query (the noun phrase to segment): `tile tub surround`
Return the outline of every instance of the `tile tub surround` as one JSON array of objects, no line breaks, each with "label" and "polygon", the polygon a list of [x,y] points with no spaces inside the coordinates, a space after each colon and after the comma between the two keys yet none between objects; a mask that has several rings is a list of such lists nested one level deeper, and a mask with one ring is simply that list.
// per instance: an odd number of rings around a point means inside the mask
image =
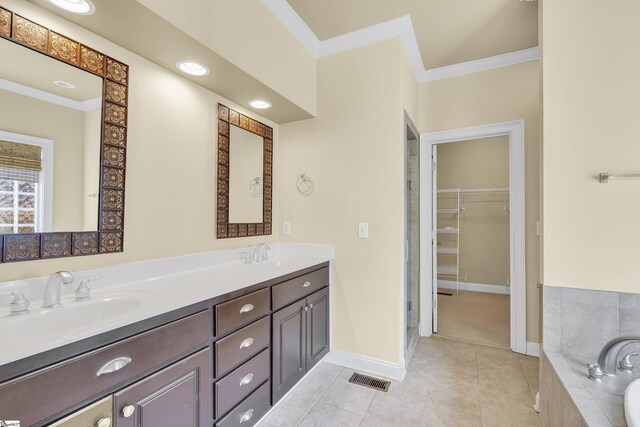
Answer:
[{"label": "tile tub surround", "polygon": [[[543,349],[555,371],[580,412],[590,426],[626,426],[624,419],[623,396],[627,385],[640,374],[629,375],[621,373],[615,378],[604,377],[600,384],[587,379],[587,364],[595,362],[603,346],[610,340],[621,335],[640,335],[640,295],[635,294],[587,290],[545,286],[543,292]],[[637,350],[640,346],[630,345],[623,349],[623,353]],[[636,372],[640,372],[640,363],[635,359]]]},{"label": "tile tub surround", "polygon": [[[248,248],[203,253],[113,266],[101,269],[72,272],[75,284],[61,288],[63,306],[73,302],[75,288],[82,279],[102,275],[103,279],[90,282],[91,291],[107,291],[115,293],[122,291],[137,291],[154,293],[154,298],[139,309],[110,320],[88,325],[80,325],[72,330],[48,335],[46,340],[33,339],[27,335],[17,342],[2,337],[4,332],[8,333],[14,324],[19,325],[20,320],[8,316],[8,301],[0,310],[0,340],[4,345],[0,357],[0,370],[3,365],[147,319],[221,295],[228,293],[330,260],[333,256],[333,248],[328,245],[272,244],[270,252],[272,262],[247,265],[241,263],[241,256]],[[41,310],[43,292],[47,277],[0,283],[0,290],[12,289],[23,292],[31,302],[32,315]]]},{"label": "tile tub surround", "polygon": [[508,350],[437,337],[419,339],[403,382],[393,381],[387,393],[348,383],[353,370],[324,362],[320,363],[261,420],[259,427],[317,426],[444,427],[471,426],[514,427],[541,426],[540,419],[533,409],[534,399],[538,389],[538,358],[516,354]]}]

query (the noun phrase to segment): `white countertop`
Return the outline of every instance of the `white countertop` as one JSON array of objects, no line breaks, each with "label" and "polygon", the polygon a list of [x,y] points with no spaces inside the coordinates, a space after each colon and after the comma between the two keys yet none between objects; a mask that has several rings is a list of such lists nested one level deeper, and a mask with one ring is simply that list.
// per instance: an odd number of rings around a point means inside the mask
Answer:
[{"label": "white countertop", "polygon": [[[222,251],[129,264],[82,272],[74,272],[74,285],[64,288],[61,307],[50,309],[41,308],[42,291],[46,278],[37,278],[25,281],[0,283],[0,290],[11,289],[23,291],[31,301],[30,314],[9,318],[7,306],[0,307],[0,341],[2,348],[0,355],[0,366],[40,353],[169,312],[184,307],[328,261],[332,258],[332,247],[325,245],[286,245],[274,244],[271,251],[271,260],[254,264],[243,264],[239,261],[242,250]],[[56,309],[55,316],[66,316],[82,304],[91,303],[74,301],[74,290],[82,278],[95,276],[101,274],[104,279],[88,284],[92,290],[92,300],[112,296],[126,299],[127,295],[142,296],[142,302],[140,306],[126,313],[104,320],[93,321],[87,324],[65,320],[65,328],[50,330],[40,320]],[[40,300],[28,297],[38,295],[39,290]]]}]

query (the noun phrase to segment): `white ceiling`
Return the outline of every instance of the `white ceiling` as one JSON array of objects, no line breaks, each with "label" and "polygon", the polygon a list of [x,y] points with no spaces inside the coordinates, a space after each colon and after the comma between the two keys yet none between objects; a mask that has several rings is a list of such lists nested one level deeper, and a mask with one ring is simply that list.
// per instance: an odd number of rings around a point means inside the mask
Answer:
[{"label": "white ceiling", "polygon": [[286,0],[321,41],[406,15],[410,15],[425,68],[430,69],[454,64],[533,47],[538,45],[538,3],[534,1],[506,0],[324,0],[320,1],[306,0]]}]

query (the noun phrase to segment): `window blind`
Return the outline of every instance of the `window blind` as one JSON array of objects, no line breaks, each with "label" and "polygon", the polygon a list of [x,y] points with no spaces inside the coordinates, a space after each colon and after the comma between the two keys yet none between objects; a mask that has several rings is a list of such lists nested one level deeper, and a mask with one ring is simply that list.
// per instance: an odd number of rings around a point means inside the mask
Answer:
[{"label": "window blind", "polygon": [[0,140],[0,179],[13,180],[36,183],[39,183],[39,176],[42,169],[42,151],[41,147],[32,145],[7,141]]}]

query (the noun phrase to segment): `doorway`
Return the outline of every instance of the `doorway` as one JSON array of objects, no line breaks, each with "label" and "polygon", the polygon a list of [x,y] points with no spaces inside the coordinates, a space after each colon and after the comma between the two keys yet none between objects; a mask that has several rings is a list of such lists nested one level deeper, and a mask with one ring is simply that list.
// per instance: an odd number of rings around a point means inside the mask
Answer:
[{"label": "doorway", "polygon": [[[495,302],[494,311],[499,313],[499,305],[508,305],[508,322],[498,314],[494,320],[503,326],[508,323],[508,339],[502,335],[502,344],[519,353],[526,353],[526,300],[524,226],[524,121],[515,121],[421,134],[421,179],[421,270],[426,273],[421,276],[421,335],[429,336],[440,329],[439,321],[449,321],[449,330],[444,332],[450,334],[474,322],[470,308],[487,308],[489,304],[480,297],[484,296]],[[508,175],[507,183],[482,183],[481,179],[471,177],[469,181],[456,184],[443,174],[444,186],[438,186],[438,152],[448,144],[477,144],[476,149],[490,138],[495,145],[506,144],[509,151],[503,155],[509,161],[502,172]],[[483,229],[486,234],[499,228],[475,223],[464,220],[487,221],[486,212],[497,213],[496,209],[503,209],[507,216],[497,217],[496,223],[503,222],[508,234],[508,254],[503,254],[503,261],[508,263],[508,268],[496,266],[482,272],[482,257],[488,255],[480,250],[475,255],[475,260],[467,258],[465,263],[465,254],[473,245],[461,249],[461,244],[471,244],[471,240],[465,239],[460,222],[473,234],[473,228]],[[456,319],[446,317],[456,310],[467,316]],[[482,342],[477,336],[462,336],[458,338]],[[474,283],[470,278],[481,281],[497,281],[497,283]],[[475,220],[468,214],[473,205]],[[455,152],[455,145],[450,145],[446,150],[450,149]],[[485,312],[484,316],[491,316],[493,312]],[[473,276],[466,270],[473,270]],[[440,316],[443,309],[445,317]]]},{"label": "doorway", "polygon": [[435,257],[438,304],[437,316],[434,320],[434,331],[441,336],[494,346],[510,348],[509,268],[509,149],[507,135],[488,138],[452,142],[434,145],[432,155],[436,167],[434,173],[434,185]]}]

